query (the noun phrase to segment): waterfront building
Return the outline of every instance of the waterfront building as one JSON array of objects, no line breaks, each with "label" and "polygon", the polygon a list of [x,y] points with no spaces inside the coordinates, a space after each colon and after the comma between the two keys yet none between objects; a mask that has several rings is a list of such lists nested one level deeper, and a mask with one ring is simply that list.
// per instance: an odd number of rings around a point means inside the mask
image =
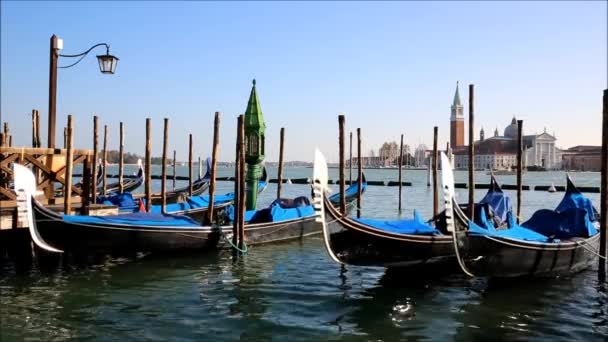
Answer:
[{"label": "waterfront building", "polygon": [[601,146],[578,145],[562,151],[562,168],[566,170],[581,171],[594,171],[601,172]]},{"label": "waterfront building", "polygon": [[[517,119],[513,117],[510,124],[504,129],[504,133],[501,137],[497,127],[492,137],[485,138],[485,132],[483,128],[479,132],[479,140],[474,142],[475,155],[474,164],[475,169],[482,169],[505,170],[512,169],[517,167],[517,138],[518,134]],[[561,152],[555,145],[557,140],[554,135],[549,134],[545,130],[542,134],[523,135],[523,149],[522,162],[525,167],[536,167],[546,169],[559,169],[561,166]],[[454,150],[454,166],[459,169],[464,169],[468,167],[468,149],[465,145]]]}]

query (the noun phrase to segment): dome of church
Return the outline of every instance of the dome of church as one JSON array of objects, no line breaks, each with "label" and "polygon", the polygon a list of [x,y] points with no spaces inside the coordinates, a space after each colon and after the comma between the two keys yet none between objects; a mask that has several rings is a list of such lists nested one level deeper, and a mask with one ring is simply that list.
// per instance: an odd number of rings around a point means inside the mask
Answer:
[{"label": "dome of church", "polygon": [[510,138],[516,139],[518,135],[518,128],[517,121],[515,117],[513,117],[513,118],[510,125],[505,128],[504,132],[504,136]]}]

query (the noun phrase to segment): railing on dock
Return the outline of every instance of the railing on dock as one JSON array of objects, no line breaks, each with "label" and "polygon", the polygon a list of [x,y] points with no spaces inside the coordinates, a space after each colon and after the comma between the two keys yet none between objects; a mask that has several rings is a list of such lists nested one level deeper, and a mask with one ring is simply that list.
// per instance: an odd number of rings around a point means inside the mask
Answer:
[{"label": "railing on dock", "polygon": [[[13,177],[12,163],[18,163],[28,167],[33,167],[35,171],[36,177],[37,189],[44,192],[49,203],[54,203],[55,199],[55,192],[54,183],[58,183],[65,187],[66,181],[66,172],[68,165],[66,162],[66,149],[19,147],[8,147],[4,146],[0,148],[0,199],[5,200],[16,200],[16,195],[10,187]],[[78,149],[74,149],[73,153],[72,166],[80,164],[83,164],[83,170],[89,170],[92,163],[93,150]],[[71,188],[72,192],[82,197],[86,187],[78,187],[71,184]],[[91,182],[91,177],[84,177],[83,182],[88,178]],[[89,184],[89,189],[93,189],[94,185]]]}]

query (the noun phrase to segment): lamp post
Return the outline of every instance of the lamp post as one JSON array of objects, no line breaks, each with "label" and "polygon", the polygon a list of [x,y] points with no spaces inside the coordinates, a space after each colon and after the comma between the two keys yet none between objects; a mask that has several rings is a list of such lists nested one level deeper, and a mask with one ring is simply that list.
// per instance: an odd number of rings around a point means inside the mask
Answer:
[{"label": "lamp post", "polygon": [[261,108],[256,91],[256,82],[254,78],[253,84],[244,118],[245,142],[245,148],[247,168],[246,183],[247,181],[246,207],[248,211],[256,208],[258,185],[259,179],[261,175],[261,168],[260,163],[264,160],[265,142],[264,134],[265,130],[265,125]]},{"label": "lamp post", "polygon": [[[63,40],[54,35],[50,39],[50,54],[49,77],[49,108],[48,113],[49,117],[48,126],[48,148],[55,148],[56,112],[57,75],[57,68],[69,68],[77,64],[91,51],[95,48],[101,46],[106,46],[106,54],[97,56],[98,61],[101,73],[106,74],[114,74],[116,67],[118,58],[109,54],[109,45],[105,43],[96,44],[84,52],[79,54],[69,55],[59,54],[59,51],[63,49]],[[59,57],[72,58],[80,57],[76,62],[66,66],[57,67]]]}]

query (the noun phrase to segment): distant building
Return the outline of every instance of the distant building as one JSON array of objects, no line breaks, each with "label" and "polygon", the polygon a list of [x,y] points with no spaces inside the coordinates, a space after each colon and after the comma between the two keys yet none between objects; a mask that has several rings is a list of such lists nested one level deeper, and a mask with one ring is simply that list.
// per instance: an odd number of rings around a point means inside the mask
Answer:
[{"label": "distant building", "polygon": [[457,81],[456,89],[453,101],[451,108],[450,127],[450,144],[452,148],[456,148],[460,146],[464,146],[464,121],[463,108],[459,94],[458,82]]},{"label": "distant building", "polygon": [[416,147],[416,148],[414,152],[414,166],[417,167],[426,167],[428,164],[428,149],[426,145],[422,144],[421,144]]},{"label": "distant building", "polygon": [[[475,157],[474,163],[474,168],[479,169],[491,169],[495,170],[510,169],[517,167],[517,140],[518,132],[517,121],[514,116],[511,122],[505,129],[503,137],[499,135],[498,127],[495,130],[493,136],[486,139],[483,127],[480,132],[479,140],[474,142]],[[561,165],[561,151],[555,146],[556,138],[545,131],[541,134],[527,135],[523,135],[523,146],[524,152],[522,156],[522,162],[524,167],[535,166],[550,169],[558,169]],[[466,169],[468,166],[468,148],[462,146],[454,149],[454,166],[458,169]]]},{"label": "distant building", "polygon": [[562,151],[562,168],[566,170],[585,171],[601,171],[601,146],[592,146],[581,145],[573,147],[566,150]]}]

